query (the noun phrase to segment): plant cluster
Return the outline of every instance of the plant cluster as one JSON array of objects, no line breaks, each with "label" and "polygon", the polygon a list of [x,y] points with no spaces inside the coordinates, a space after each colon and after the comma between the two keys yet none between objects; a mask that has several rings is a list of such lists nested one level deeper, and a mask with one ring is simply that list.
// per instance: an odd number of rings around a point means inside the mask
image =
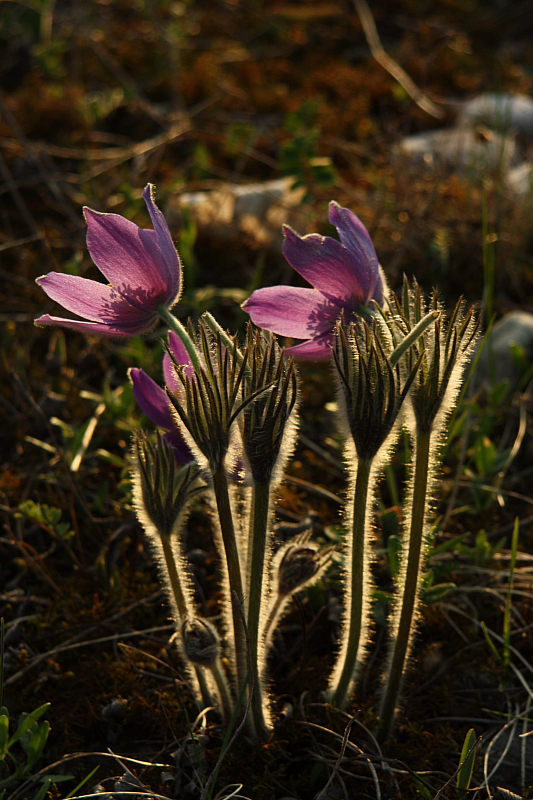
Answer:
[{"label": "plant cluster", "polygon": [[[354,213],[332,202],[329,219],[337,228],[341,241],[315,234],[302,237],[286,227],[284,252],[290,264],[316,288],[274,287],[255,291],[244,305],[252,320],[243,343],[223,329],[209,313],[184,327],[171,312],[182,288],[181,265],[164,218],[155,204],[153,187],[147,186],[143,194],[155,230],[143,230],[118,215],[86,211],[89,253],[112,284],[108,286],[55,272],[37,280],[48,295],[85,320],[41,316],[37,325],[58,325],[113,337],[139,335],[161,318],[170,330],[163,366],[166,384],[163,390],[139,368],[131,371],[132,390],[140,406],[161,430],[154,441],[142,430],[135,435],[132,451],[135,510],[156,557],[175,623],[174,639],[200,707],[215,707],[227,722],[243,716],[252,734],[267,742],[274,731],[267,658],[274,632],[292,596],[320,577],[329,563],[333,548],[320,548],[305,530],[283,544],[274,541],[272,521],[277,491],[298,430],[299,382],[294,357],[330,359],[337,385],[339,425],[352,486],[344,512],[342,558],[345,602],[338,652],[326,691],[327,700],[342,710],[349,702],[368,649],[371,613],[374,492],[401,429],[412,438],[413,463],[404,531],[399,550],[388,657],[378,715],[378,737],[387,741],[393,728],[417,618],[430,539],[428,509],[439,460],[439,445],[443,427],[457,396],[464,364],[476,340],[479,320],[459,302],[449,319],[436,294],[426,299],[417,284],[405,282],[399,298],[389,291],[368,232]],[[215,545],[220,561],[222,624],[202,616],[195,605],[193,587],[184,553],[185,525],[192,500],[203,493],[212,509]],[[285,351],[278,345],[271,331],[308,340]]]}]

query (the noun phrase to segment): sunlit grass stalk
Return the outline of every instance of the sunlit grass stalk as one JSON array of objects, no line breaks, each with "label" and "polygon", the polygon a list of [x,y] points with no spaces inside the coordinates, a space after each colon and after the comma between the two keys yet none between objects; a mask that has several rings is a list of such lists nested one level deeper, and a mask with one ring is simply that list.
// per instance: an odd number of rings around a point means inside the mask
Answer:
[{"label": "sunlit grass stalk", "polygon": [[362,660],[362,655],[368,639],[369,621],[370,561],[368,553],[368,537],[367,524],[370,514],[370,496],[369,489],[372,470],[372,460],[358,460],[356,471],[353,502],[351,510],[351,529],[347,543],[345,568],[346,578],[346,610],[343,624],[342,643],[336,666],[330,682],[329,696],[332,703],[341,708],[345,706]]},{"label": "sunlit grass stalk", "polygon": [[417,618],[417,610],[420,592],[420,583],[424,564],[423,552],[425,523],[427,512],[427,504],[428,488],[434,468],[430,453],[431,443],[431,431],[417,432],[415,448],[415,463],[412,482],[411,517],[408,533],[408,539],[404,544],[404,554],[407,553],[403,580],[400,578],[400,587],[397,605],[399,612],[396,617],[392,632],[393,646],[387,670],[387,681],[380,708],[381,726],[380,736],[385,741],[390,734],[410,648],[414,623]]}]

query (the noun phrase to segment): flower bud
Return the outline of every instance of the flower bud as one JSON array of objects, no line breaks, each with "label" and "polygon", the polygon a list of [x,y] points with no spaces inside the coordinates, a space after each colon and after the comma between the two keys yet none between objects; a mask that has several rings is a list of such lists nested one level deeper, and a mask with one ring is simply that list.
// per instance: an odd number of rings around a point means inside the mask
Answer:
[{"label": "flower bud", "polygon": [[296,428],[291,417],[298,400],[298,382],[293,359],[283,359],[283,353],[271,333],[266,335],[261,331],[253,332],[249,325],[247,351],[249,369],[243,382],[242,391],[243,406],[239,418],[245,458],[248,464],[255,483],[267,483],[271,481],[274,473],[280,473],[280,468],[292,449]]},{"label": "flower bud", "polygon": [[220,639],[213,625],[205,620],[196,617],[192,619],[186,619],[182,626],[181,633],[184,651],[188,659],[194,664],[207,667],[214,665],[220,654]]},{"label": "flower bud", "polygon": [[172,449],[157,431],[157,444],[154,446],[146,434],[139,430],[135,436],[133,448],[134,465],[134,501],[137,514],[143,525],[147,523],[155,528],[160,536],[170,536],[178,522],[180,516],[191,499],[206,487],[200,479],[200,468],[196,462],[191,462],[181,469],[177,467]]},{"label": "flower bud", "polygon": [[310,532],[297,537],[291,542],[284,546],[280,552],[280,558],[277,571],[278,587],[278,595],[282,597],[290,595],[299,590],[316,578],[329,564],[334,547],[328,547],[321,550],[314,543],[309,543]]},{"label": "flower bud", "polygon": [[370,461],[374,459],[392,431],[403,403],[416,374],[418,361],[405,376],[399,364],[392,365],[390,359],[393,349],[392,339],[385,339],[375,320],[370,328],[363,320],[345,326],[342,320],[335,326],[335,344],[333,355],[339,381],[340,410],[344,412],[342,419],[353,439],[357,454],[361,460]]},{"label": "flower bud", "polygon": [[406,360],[409,369],[417,357],[420,364],[410,396],[418,431],[431,431],[437,417],[450,410],[459,390],[461,375],[468,356],[473,349],[480,325],[480,319],[470,307],[465,313],[463,299],[459,300],[449,320],[436,292],[428,299],[424,298],[416,281],[410,286],[405,277],[401,301],[394,294],[390,303],[397,315],[396,326],[402,336],[408,334],[420,321],[428,309],[440,312],[433,325],[427,328],[408,354]]}]

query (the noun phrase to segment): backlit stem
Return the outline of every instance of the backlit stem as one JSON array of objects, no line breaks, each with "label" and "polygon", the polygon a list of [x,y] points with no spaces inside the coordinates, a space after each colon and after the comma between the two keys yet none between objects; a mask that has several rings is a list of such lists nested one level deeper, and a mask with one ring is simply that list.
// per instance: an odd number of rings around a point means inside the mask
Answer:
[{"label": "backlit stem", "polygon": [[239,601],[243,601],[244,593],[239,556],[231,506],[227,476],[225,470],[221,469],[212,473],[213,487],[228,571],[229,587],[227,587],[225,602],[227,607],[231,609],[231,615],[228,610],[228,623],[230,616],[232,621],[233,643],[237,683],[237,694],[243,685],[247,673],[246,658],[246,639],[239,610],[232,597],[232,592],[235,592]]},{"label": "backlit stem", "polygon": [[249,598],[247,620],[252,668],[254,676],[254,689],[251,706],[256,735],[263,739],[268,739],[269,731],[264,716],[263,701],[261,679],[263,655],[259,643],[259,635],[261,611],[266,602],[263,592],[265,565],[265,555],[267,548],[269,519],[270,493],[270,482],[264,483],[255,483],[252,488],[252,494],[250,518],[250,541],[251,555],[248,594]]},{"label": "backlit stem", "polygon": [[362,655],[362,649],[366,643],[368,624],[369,605],[366,588],[368,581],[369,560],[366,554],[367,503],[372,460],[359,460],[357,466],[354,499],[352,529],[349,552],[346,553],[346,583],[349,589],[348,602],[344,618],[341,648],[333,674],[329,694],[332,704],[341,708],[345,707]]},{"label": "backlit stem", "polygon": [[419,601],[420,581],[423,570],[422,556],[424,545],[423,541],[427,502],[428,474],[430,470],[430,451],[431,431],[417,431],[416,450],[409,534],[409,540],[405,547],[407,551],[407,559],[403,583],[399,588],[400,593],[394,622],[392,652],[386,674],[386,682],[380,712],[381,722],[380,739],[385,742],[392,732],[394,717],[402,685],[406,662],[409,654],[413,623],[416,618],[416,608]]}]

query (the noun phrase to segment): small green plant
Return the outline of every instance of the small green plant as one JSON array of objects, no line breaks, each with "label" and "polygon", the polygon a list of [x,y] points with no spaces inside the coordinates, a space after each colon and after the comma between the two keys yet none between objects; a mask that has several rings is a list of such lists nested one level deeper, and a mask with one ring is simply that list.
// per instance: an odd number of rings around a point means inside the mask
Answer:
[{"label": "small green plant", "polygon": [[[4,621],[2,617],[0,628],[0,800],[8,797],[7,792],[12,790],[21,781],[27,777],[40,758],[42,754],[48,738],[50,727],[48,721],[38,722],[50,706],[47,702],[30,713],[20,714],[15,731],[10,735],[11,722],[8,709],[3,704],[4,628]],[[41,785],[32,800],[43,800],[50,785],[51,778],[41,779]]]},{"label": "small green plant", "polygon": [[336,172],[329,157],[319,157],[317,153],[317,147],[319,136],[319,130],[314,124],[318,109],[318,102],[308,102],[303,104],[301,108],[287,116],[284,127],[289,137],[281,147],[279,169],[282,174],[295,177],[294,188],[305,186],[309,189],[304,197],[304,201],[309,201],[312,196],[312,188],[325,188],[334,184],[336,179]]}]

